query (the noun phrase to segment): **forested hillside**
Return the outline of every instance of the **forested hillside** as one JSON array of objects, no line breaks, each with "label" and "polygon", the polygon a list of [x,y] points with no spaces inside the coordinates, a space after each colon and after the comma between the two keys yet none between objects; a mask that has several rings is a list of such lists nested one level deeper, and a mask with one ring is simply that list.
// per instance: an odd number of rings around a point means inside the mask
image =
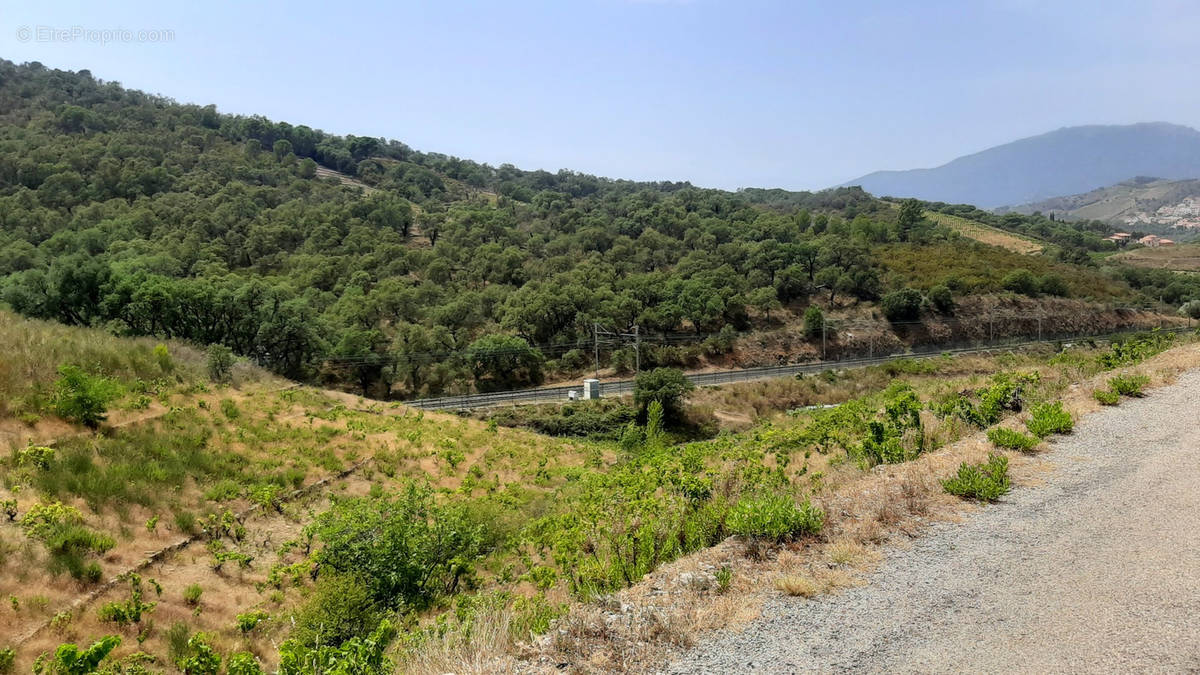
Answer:
[{"label": "forested hillside", "polygon": [[[221,114],[213,107],[177,103],[77,73],[0,61],[0,298],[21,314],[126,333],[222,344],[287,377],[350,385],[377,396],[402,396],[536,384],[548,376],[580,371],[590,363],[593,323],[611,329],[725,335],[713,349],[728,349],[737,333],[797,319],[813,301],[828,310],[873,300],[906,287],[940,285],[953,294],[1001,292],[1005,284],[947,274],[934,280],[905,278],[903,262],[973,245],[976,259],[990,261],[993,248],[971,243],[923,217],[916,202],[898,208],[852,187],[812,194],[773,190],[717,191],[679,183],[634,183],[569,172],[524,171],[415,151],[398,141],[328,134],[302,125]],[[1096,249],[1097,234],[1077,229],[1038,232],[1041,217],[1009,215],[1004,220],[1061,244],[1047,257],[1059,260],[1023,292],[1123,302],[1139,299],[1127,284],[1101,276],[1081,248]],[[1022,268],[1020,256],[1000,256],[992,273]],[[370,190],[318,175],[318,166],[333,169]]]}]

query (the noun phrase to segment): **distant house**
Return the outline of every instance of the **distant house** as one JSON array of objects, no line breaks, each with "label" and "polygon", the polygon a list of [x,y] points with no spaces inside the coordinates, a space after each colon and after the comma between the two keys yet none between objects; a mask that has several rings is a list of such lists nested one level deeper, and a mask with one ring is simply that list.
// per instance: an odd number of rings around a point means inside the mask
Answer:
[{"label": "distant house", "polygon": [[1132,235],[1129,233],[1118,232],[1104,238],[1106,240],[1111,241],[1120,246],[1127,245]]},{"label": "distant house", "polygon": [[1160,246],[1163,240],[1159,237],[1155,235],[1146,235],[1139,239],[1137,243],[1149,247],[1154,248]]},{"label": "distant house", "polygon": [[1160,246],[1172,246],[1176,243],[1172,240],[1164,238],[1160,238],[1158,244]]}]

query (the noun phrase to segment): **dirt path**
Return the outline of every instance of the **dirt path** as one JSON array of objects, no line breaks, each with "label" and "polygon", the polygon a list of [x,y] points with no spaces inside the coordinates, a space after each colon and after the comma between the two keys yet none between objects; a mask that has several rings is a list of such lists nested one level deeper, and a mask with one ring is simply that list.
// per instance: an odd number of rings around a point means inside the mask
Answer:
[{"label": "dirt path", "polygon": [[1051,466],[1042,485],[1017,488],[999,503],[971,514],[963,524],[940,524],[906,550],[893,550],[866,586],[816,600],[783,599],[770,602],[761,618],[736,635],[724,635],[704,644],[668,669],[671,673],[910,672],[1200,672],[1200,372],[1193,371],[1147,397],[1092,414],[1079,423],[1074,434],[1056,441],[1044,458]]}]

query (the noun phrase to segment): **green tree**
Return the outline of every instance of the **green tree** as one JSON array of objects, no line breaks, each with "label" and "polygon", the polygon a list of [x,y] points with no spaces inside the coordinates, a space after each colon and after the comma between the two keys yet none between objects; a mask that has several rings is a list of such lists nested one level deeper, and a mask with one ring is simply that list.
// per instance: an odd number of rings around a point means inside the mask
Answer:
[{"label": "green tree", "polygon": [[921,309],[923,298],[920,292],[911,288],[905,288],[885,295],[880,302],[883,315],[890,321],[907,321],[917,319]]},{"label": "green tree", "polygon": [[770,311],[782,309],[782,304],[779,299],[775,288],[771,287],[762,287],[753,290],[747,295],[747,299],[752,306],[763,314],[766,321],[770,322]]},{"label": "green tree", "polygon": [[823,334],[825,322],[824,315],[820,307],[814,305],[810,305],[804,314],[803,320],[804,326],[804,334],[810,339],[818,338]]},{"label": "green tree", "polygon": [[510,335],[495,334],[482,337],[471,343],[466,352],[466,359],[474,376],[477,388],[481,391],[495,391],[539,384],[543,381],[542,365],[543,358],[540,352],[532,347],[522,338]]},{"label": "green tree", "polygon": [[639,411],[639,417],[646,419],[649,406],[656,401],[662,406],[664,418],[668,423],[677,423],[682,420],[684,399],[694,388],[694,384],[678,369],[661,367],[637,374],[634,389],[634,402]]},{"label": "green tree", "polygon": [[209,346],[206,355],[206,365],[209,376],[214,382],[223,383],[230,381],[235,360],[232,350],[221,344],[214,344]]},{"label": "green tree", "polygon": [[897,219],[897,235],[899,240],[903,242],[911,241],[913,238],[913,232],[924,222],[923,210],[921,202],[915,199],[906,199],[901,203]]}]

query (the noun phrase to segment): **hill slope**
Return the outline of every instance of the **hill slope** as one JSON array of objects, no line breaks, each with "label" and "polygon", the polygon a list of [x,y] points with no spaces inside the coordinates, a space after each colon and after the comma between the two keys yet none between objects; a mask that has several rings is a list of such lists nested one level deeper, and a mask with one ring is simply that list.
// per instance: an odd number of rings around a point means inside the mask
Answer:
[{"label": "hill slope", "polygon": [[1038,211],[1072,220],[1088,219],[1105,221],[1126,228],[1155,233],[1168,233],[1179,240],[1200,237],[1200,180],[1182,180],[1176,181],[1143,177],[1139,177],[1081,194],[1053,198],[1005,209],[1028,215]]},{"label": "hill slope", "polygon": [[1084,192],[1140,175],[1175,179],[1200,178],[1200,132],[1188,127],[1164,123],[1143,123],[1123,126],[1087,126],[1071,127],[1016,141],[962,157],[936,168],[901,171],[879,171],[845,183],[860,186],[872,194],[909,197],[954,203],[968,203],[987,208],[1032,202],[1041,199]]}]

